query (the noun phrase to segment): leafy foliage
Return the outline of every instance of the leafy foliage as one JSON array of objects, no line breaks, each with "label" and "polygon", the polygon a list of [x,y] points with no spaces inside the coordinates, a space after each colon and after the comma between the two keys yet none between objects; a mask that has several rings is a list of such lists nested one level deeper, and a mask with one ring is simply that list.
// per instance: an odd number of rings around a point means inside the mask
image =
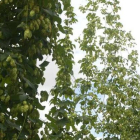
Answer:
[{"label": "leafy foliage", "polygon": [[[91,130],[94,128],[97,133],[102,132],[105,140],[114,139],[112,140],[119,139],[123,140],[130,139],[139,139],[140,137],[138,132],[139,128],[138,124],[139,122],[139,102],[140,94],[139,96],[140,83],[139,85],[140,76],[137,72],[137,68],[139,67],[138,59],[138,55],[137,51],[132,48],[135,46],[134,40],[130,32],[123,31],[123,26],[120,21],[120,17],[118,11],[121,9],[119,5],[119,1],[117,0],[112,1],[108,0],[97,0],[93,1],[89,0],[88,1],[87,5],[79,7],[83,13],[87,12],[87,19],[88,21],[87,28],[84,29],[83,33],[84,35],[82,39],[79,38],[78,41],[82,50],[86,52],[86,57],[79,61],[81,68],[80,72],[84,74],[86,78],[81,78],[77,80],[77,85],[81,93],[75,97],[75,102],[78,98],[78,102],[80,103],[82,112],[81,116],[85,117],[89,116],[96,118],[89,120],[86,124],[83,120],[83,124],[80,131]],[[83,98],[80,97],[82,93]]]},{"label": "leafy foliage", "polygon": [[[76,23],[76,19],[74,19],[75,14],[73,13],[73,9],[70,5],[70,1],[46,0],[27,0],[23,1],[13,0],[1,0],[0,3],[0,64],[0,109],[0,140],[32,139],[41,139],[39,135],[39,130],[46,122],[40,120],[40,116],[38,110],[44,110],[45,107],[40,103],[48,100],[48,95],[47,91],[41,91],[41,93],[38,92],[38,85],[45,83],[45,77],[43,77],[43,73],[45,68],[50,62],[45,61],[37,67],[37,60],[42,61],[44,57],[49,55],[53,55],[53,58],[60,67],[59,75],[66,74],[64,81],[63,78],[59,83],[59,87],[62,83],[62,85],[57,93],[58,86],[54,92],[54,100],[53,104],[55,104],[57,100],[56,100],[58,93],[67,98],[72,98],[73,91],[70,86],[70,73],[72,70],[72,57],[73,57],[72,53],[73,45],[69,39],[69,35],[72,31],[68,24]],[[41,131],[42,139],[53,139],[52,137],[56,138],[57,134],[61,137],[60,131],[69,122],[68,115],[64,109],[68,109],[64,106],[59,109],[57,107],[56,112],[52,109],[51,114],[58,112],[52,122],[50,126],[46,126],[45,130],[48,129],[48,131],[42,132]],[[62,21],[60,17],[62,12],[65,12],[68,18],[65,22],[68,23],[62,27]],[[53,128],[53,123],[58,123],[60,127],[57,131],[55,136]],[[67,36],[63,39],[58,39],[61,32]],[[41,97],[40,102],[36,95],[40,95]],[[61,113],[61,119],[58,119]],[[65,79],[68,81],[64,84]],[[50,136],[47,132],[52,133]],[[58,105],[63,101],[59,100],[60,102]],[[73,103],[70,105],[73,106]]]},{"label": "leafy foliage", "polygon": [[[140,138],[139,129],[139,107],[140,97],[139,93],[140,85],[140,76],[137,72],[138,64],[138,52],[132,48],[135,46],[134,40],[130,32],[124,31],[118,12],[121,9],[118,0],[88,0],[86,5],[80,7],[81,12],[87,13],[88,26],[83,30],[83,38],[76,39],[79,43],[81,50],[86,52],[86,56],[78,62],[81,64],[80,72],[85,76],[75,80],[75,87],[72,87],[71,78],[73,74],[73,50],[75,46],[69,38],[73,34],[71,25],[77,22],[70,0],[26,0],[22,1],[16,0],[0,0],[0,88],[0,140],[34,140],[32,139],[41,140],[95,140],[96,138],[92,132],[93,128],[98,133],[100,132],[104,134],[104,140],[115,140],[119,139],[124,140],[136,140]],[[44,84],[45,80],[44,73],[45,69],[50,63],[42,58],[52,54],[52,56],[59,68],[57,75],[55,87],[51,91],[51,97],[50,104],[54,105],[46,116],[47,121],[40,120],[39,110],[44,110],[45,106],[40,103],[48,101],[49,95],[47,91],[38,92],[38,88],[39,84]],[[61,14],[65,13],[64,25],[62,26]],[[76,111],[76,106],[80,106],[80,112]],[[37,60],[42,61],[38,67]],[[37,95],[41,96],[40,101]],[[78,89],[78,94],[74,89]],[[60,34],[64,35],[63,39]],[[40,132],[40,128],[44,129]],[[81,128],[77,129],[78,125]]]}]

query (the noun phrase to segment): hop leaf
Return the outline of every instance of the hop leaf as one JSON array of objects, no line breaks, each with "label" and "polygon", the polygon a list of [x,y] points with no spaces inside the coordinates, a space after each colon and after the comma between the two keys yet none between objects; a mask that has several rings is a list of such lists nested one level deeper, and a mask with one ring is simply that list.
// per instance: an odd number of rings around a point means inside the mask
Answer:
[{"label": "hop leaf", "polygon": [[47,91],[41,91],[41,97],[40,101],[43,102],[48,100],[48,95]]}]

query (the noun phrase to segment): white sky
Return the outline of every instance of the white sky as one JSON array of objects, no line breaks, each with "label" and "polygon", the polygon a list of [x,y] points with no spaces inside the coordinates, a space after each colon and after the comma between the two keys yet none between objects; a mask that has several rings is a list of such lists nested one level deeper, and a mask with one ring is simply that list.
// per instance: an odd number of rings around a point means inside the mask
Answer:
[{"label": "white sky", "polygon": [[[137,47],[140,56],[140,15],[140,0],[119,0],[121,1],[120,5],[122,9],[121,10],[120,16],[123,24],[126,31],[131,31],[134,38],[136,39]],[[74,26],[73,24],[74,31],[72,39],[74,40],[75,39],[82,33],[82,31],[86,25],[87,22],[86,21],[85,15],[82,14],[78,9],[78,8],[81,4],[85,3],[86,0],[72,0],[72,4],[75,8],[75,13],[77,14],[78,24],[77,22]],[[55,66],[55,62],[51,62],[51,58],[49,58],[48,61],[50,61],[49,67],[48,65],[45,72],[46,81],[44,86],[40,86],[40,90],[47,90],[47,91],[55,85],[55,79],[57,71],[58,70],[56,64]],[[76,43],[77,49],[73,52],[75,52],[75,60],[76,62],[84,56],[83,52],[81,52],[78,48],[77,44]],[[76,77],[80,76],[78,74],[79,69],[79,65],[77,63],[74,67],[74,76]],[[45,112],[46,113],[47,113],[50,107],[49,107],[48,103],[44,103],[42,104],[47,106]],[[41,118],[44,119],[43,114],[42,112],[41,114]]]}]

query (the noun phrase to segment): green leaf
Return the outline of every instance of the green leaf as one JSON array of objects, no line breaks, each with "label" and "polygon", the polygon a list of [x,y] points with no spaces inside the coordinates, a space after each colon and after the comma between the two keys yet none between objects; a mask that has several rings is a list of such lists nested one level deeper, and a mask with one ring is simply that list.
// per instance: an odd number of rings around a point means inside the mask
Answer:
[{"label": "green leaf", "polygon": [[15,128],[20,131],[21,131],[21,130],[20,126],[8,120],[6,120],[7,124],[11,127]]},{"label": "green leaf", "polygon": [[49,138],[52,140],[58,140],[60,136],[61,138],[62,134],[62,133],[54,135],[49,135]]},{"label": "green leaf", "polygon": [[23,78],[30,87],[35,91],[36,91],[36,89],[33,83],[32,83],[27,79],[24,77]]},{"label": "green leaf", "polygon": [[51,116],[46,114],[45,116],[49,121],[54,122],[55,122],[55,119],[51,117]]},{"label": "green leaf", "polygon": [[69,124],[69,120],[66,118],[64,118],[59,120],[58,119],[57,124],[62,127],[66,125],[68,122]]},{"label": "green leaf", "polygon": [[41,97],[40,101],[43,102],[48,100],[48,95],[47,91],[41,91],[41,95],[40,93]]},{"label": "green leaf", "polygon": [[71,6],[70,2],[72,1],[68,0],[64,0],[63,2],[64,6],[64,10],[68,10],[66,9]]},{"label": "green leaf", "polygon": [[19,93],[12,95],[11,94],[11,99],[15,101],[20,101],[21,102],[27,99],[29,96],[27,95],[23,92],[19,92]]},{"label": "green leaf", "polygon": [[19,95],[20,93],[19,98],[21,102],[27,99],[28,97],[29,96],[24,93],[20,92]]},{"label": "green leaf", "polygon": [[5,54],[0,54],[0,61],[2,61],[6,59],[9,55],[11,53],[3,53]]},{"label": "green leaf", "polygon": [[51,10],[49,9],[43,9],[43,11],[52,16],[56,16],[57,18],[57,14]]},{"label": "green leaf", "polygon": [[75,140],[77,140],[81,138],[82,140],[83,137],[81,133],[77,133],[79,134],[75,135],[74,139],[75,137]]},{"label": "green leaf", "polygon": [[60,31],[65,34],[67,34],[69,32],[65,30],[64,29],[61,24],[56,25],[58,26],[59,30]]},{"label": "green leaf", "polygon": [[0,123],[0,129],[4,131],[8,130],[7,129],[4,125]]},{"label": "green leaf", "polygon": [[30,134],[29,133],[23,126],[23,128],[19,136],[19,139],[26,139],[26,136]]},{"label": "green leaf", "polygon": [[39,65],[41,68],[45,68],[49,63],[48,61],[44,61],[43,63]]},{"label": "green leaf", "polygon": [[27,25],[23,22],[21,22],[17,27],[17,28],[21,28],[25,29]]},{"label": "green leaf", "polygon": [[38,98],[35,98],[34,101],[35,106],[40,110],[44,110],[45,108],[45,106],[43,106],[39,103]]},{"label": "green leaf", "polygon": [[60,25],[61,23],[61,19],[56,13],[49,9],[50,10],[46,9],[43,9],[44,12],[48,14],[52,17],[54,21],[57,21]]}]

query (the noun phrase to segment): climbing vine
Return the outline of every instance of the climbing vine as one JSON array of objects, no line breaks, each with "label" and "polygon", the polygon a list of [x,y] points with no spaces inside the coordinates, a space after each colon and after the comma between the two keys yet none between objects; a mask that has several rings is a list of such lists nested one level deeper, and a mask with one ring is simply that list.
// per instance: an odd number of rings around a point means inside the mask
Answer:
[{"label": "climbing vine", "polygon": [[[139,134],[138,132],[139,128],[138,124],[139,112],[139,99],[140,97],[139,92],[140,86],[139,79],[140,81],[140,76],[137,71],[138,66],[139,68],[138,58],[138,54],[134,47],[135,43],[133,38],[130,32],[126,32],[123,28],[123,26],[120,20],[120,16],[118,13],[121,8],[119,5],[119,0],[88,0],[87,4],[79,8],[83,13],[87,13],[87,18],[88,22],[87,26],[83,32],[83,38],[80,38],[77,40],[81,49],[86,52],[86,56],[78,62],[82,65],[81,66],[80,72],[84,74],[86,78],[77,79],[77,85],[81,93],[76,95],[75,99],[81,107],[81,112],[83,113],[79,115],[82,117],[83,123],[80,130],[81,132],[86,131],[85,135],[91,134],[93,129],[96,131],[94,132],[103,134],[103,139],[111,140],[115,140],[119,139],[123,140],[130,139],[139,139]],[[82,133],[81,138],[86,139]],[[88,121],[84,121],[83,116]]]},{"label": "climbing vine", "polygon": [[[86,5],[80,7],[80,11],[87,14],[87,26],[83,31],[83,37],[77,39],[81,50],[86,53],[85,57],[79,61],[81,66],[80,71],[84,76],[75,80],[74,87],[70,79],[73,75],[73,70],[74,60],[73,55],[74,45],[70,38],[73,33],[72,24],[77,22],[70,0],[26,0],[22,1],[16,0],[0,0],[0,88],[0,139],[3,140],[65,140],[96,140],[94,132],[103,134],[103,139],[112,140],[118,139],[125,140],[136,140],[140,138],[139,129],[139,107],[140,97],[139,93],[140,85],[140,76],[136,70],[139,66],[138,59],[138,53],[134,48],[135,44],[134,40],[130,32],[125,31],[121,22],[119,12],[121,8],[119,5],[119,0],[88,0]],[[46,120],[41,120],[39,110],[43,110],[46,108],[40,103],[47,101],[49,96],[48,91],[38,91],[39,85],[45,82],[44,72],[49,63],[46,59],[50,54],[59,69],[56,79],[56,85],[52,88],[50,93],[51,97],[50,103],[52,107],[49,112],[45,114]],[[65,18],[63,21],[60,15],[65,14]],[[76,110],[77,106],[80,110]],[[40,65],[37,64],[38,60]]]},{"label": "climbing vine", "polygon": [[[2,140],[37,139],[49,139],[53,139],[48,134],[49,129],[44,131],[39,134],[39,130],[46,122],[42,121],[40,118],[39,110],[44,110],[45,107],[40,103],[48,100],[48,92],[44,91],[38,92],[38,88],[39,84],[43,84],[45,81],[44,73],[45,67],[50,63],[43,59],[49,55],[53,55],[53,58],[60,67],[60,71],[58,75],[62,76],[63,72],[67,76],[63,77],[68,81],[65,85],[61,86],[61,89],[66,90],[65,93],[60,92],[61,96],[65,96],[66,98],[71,97],[70,78],[70,74],[72,71],[72,53],[73,45],[69,39],[69,35],[72,31],[69,24],[76,22],[75,15],[69,1],[62,0],[26,0],[22,1],[16,0],[0,0],[0,68],[0,139]],[[62,21],[60,17],[62,12],[65,12],[68,18],[65,21],[65,26],[62,26]],[[54,91],[55,96],[53,104],[57,102],[57,96],[59,93]],[[59,34],[61,33],[66,35],[65,39],[60,39]],[[37,63],[38,60],[42,62],[38,67]],[[38,97],[37,99],[37,94],[41,96],[40,101]],[[61,79],[60,85],[65,82]],[[65,108],[61,109],[64,111]],[[64,119],[68,117],[62,118]]]}]

